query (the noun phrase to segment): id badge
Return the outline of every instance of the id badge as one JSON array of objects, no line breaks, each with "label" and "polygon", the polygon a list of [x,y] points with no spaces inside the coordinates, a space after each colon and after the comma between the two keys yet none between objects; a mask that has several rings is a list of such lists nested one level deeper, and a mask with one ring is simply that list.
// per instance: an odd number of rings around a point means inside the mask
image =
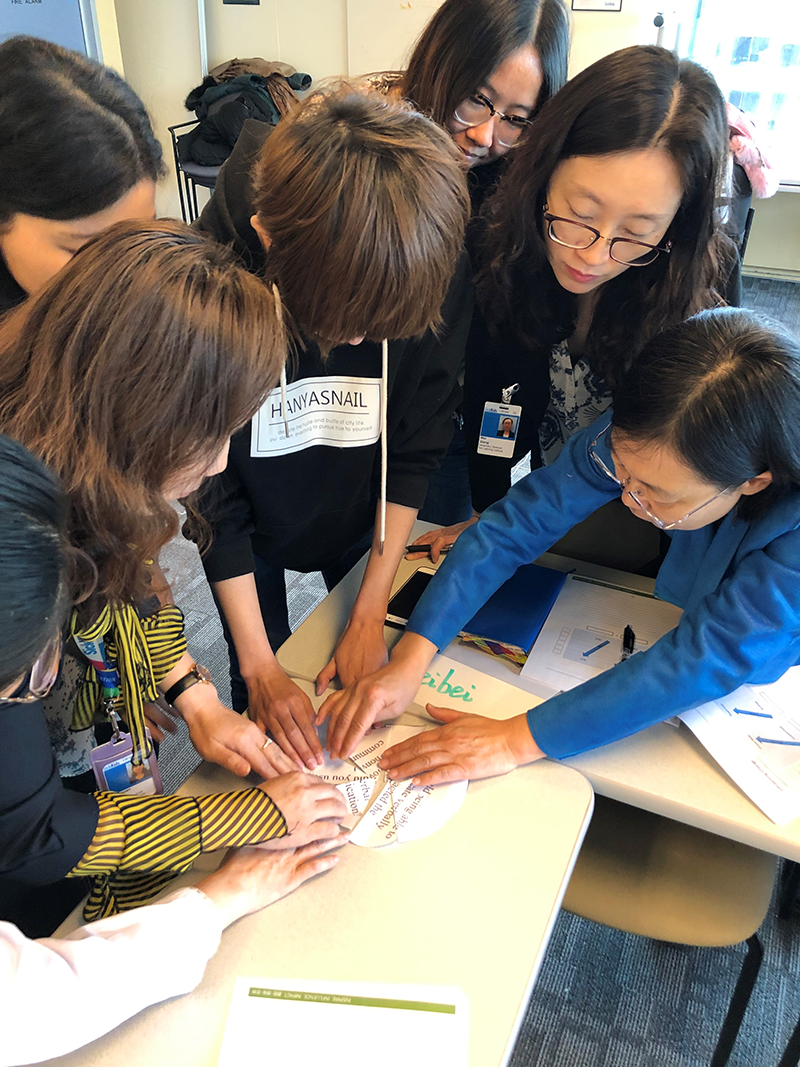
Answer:
[{"label": "id badge", "polygon": [[144,759],[141,766],[134,768],[131,763],[132,755],[132,740],[130,734],[120,732],[119,737],[95,748],[90,753],[90,759],[97,783],[100,790],[129,795],[154,795],[163,793],[163,786],[149,731],[146,733],[151,745],[150,755]]},{"label": "id badge", "polygon": [[513,457],[522,408],[518,405],[492,402],[485,402],[477,450],[477,454],[495,456],[509,459]]}]

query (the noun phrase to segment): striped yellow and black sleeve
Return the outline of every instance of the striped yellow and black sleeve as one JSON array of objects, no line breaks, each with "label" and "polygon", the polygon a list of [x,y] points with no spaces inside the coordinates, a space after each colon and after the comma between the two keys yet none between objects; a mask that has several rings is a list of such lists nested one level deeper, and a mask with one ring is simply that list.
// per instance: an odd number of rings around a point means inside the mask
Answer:
[{"label": "striped yellow and black sleeve", "polygon": [[238,792],[198,797],[159,796],[143,797],[98,793],[99,818],[96,832],[85,855],[71,872],[71,876],[94,876],[94,882],[83,917],[89,921],[145,904],[175,875],[190,868],[198,854],[226,847],[254,844],[286,835],[286,823],[279,809],[263,790],[254,788]]}]

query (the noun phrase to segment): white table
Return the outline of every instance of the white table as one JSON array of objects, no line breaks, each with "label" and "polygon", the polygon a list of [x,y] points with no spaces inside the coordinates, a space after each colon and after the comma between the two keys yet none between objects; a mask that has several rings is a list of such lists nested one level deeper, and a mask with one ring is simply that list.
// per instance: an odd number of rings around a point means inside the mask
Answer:
[{"label": "white table", "polygon": [[[597,793],[793,860],[800,861],[800,818],[785,826],[774,825],[720,768],[684,725],[677,727],[662,723],[615,743],[563,761],[586,776]],[[278,661],[292,675],[311,679],[328,662],[359,587],[365,561],[356,566],[279,650]],[[448,656],[544,698],[554,694],[548,686],[520,677],[518,668],[454,641],[444,652]],[[537,562],[562,570],[570,570],[652,592],[654,580],[568,559],[547,553]],[[424,560],[401,563],[395,582],[395,590]],[[400,632],[386,627],[385,634],[390,648],[399,638]],[[428,524],[417,523],[412,538],[433,527]]]},{"label": "white table", "polygon": [[[65,1067],[212,1067],[216,1066],[235,977],[240,976],[415,983],[459,986],[470,1001],[470,1067],[501,1067],[507,1062],[592,809],[593,791],[578,772],[548,760],[497,779],[470,784],[463,806],[439,832],[423,840],[376,850],[347,845],[336,868],[259,914],[241,920],[228,930],[197,991],[151,1008],[88,1047],[48,1063]],[[242,786],[242,782],[216,766],[202,765],[181,790],[198,795]],[[101,1005],[87,1005],[87,1010],[103,1011]]]}]

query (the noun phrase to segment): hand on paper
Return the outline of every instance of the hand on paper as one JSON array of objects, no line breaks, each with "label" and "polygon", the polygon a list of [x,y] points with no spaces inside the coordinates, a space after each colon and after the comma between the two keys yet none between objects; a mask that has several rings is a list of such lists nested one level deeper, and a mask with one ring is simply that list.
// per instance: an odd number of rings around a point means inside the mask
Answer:
[{"label": "hand on paper", "polygon": [[249,700],[249,714],[264,730],[268,731],[281,748],[298,767],[307,767],[312,770],[323,762],[322,748],[314,727],[314,710],[307,695],[276,665],[245,677]]},{"label": "hand on paper", "polygon": [[260,787],[272,800],[282,813],[287,827],[287,834],[264,843],[262,847],[273,849],[286,849],[324,839],[335,838],[339,833],[339,823],[347,817],[348,809],[344,799],[336,787],[304,772],[295,771],[263,783]]},{"label": "hand on paper", "polygon": [[391,663],[379,671],[362,679],[353,686],[330,696],[320,708],[316,718],[318,726],[328,718],[327,747],[331,756],[338,759],[344,759],[351,755],[373,722],[394,718],[401,714],[412,701],[419,686],[420,678],[415,676],[408,677]]},{"label": "hand on paper", "polygon": [[525,714],[501,721],[428,704],[426,709],[430,715],[446,725],[422,732],[384,752],[379,765],[392,780],[413,778],[413,784],[423,786],[469,779],[478,779],[507,773],[518,766],[544,756],[531,736]]},{"label": "hand on paper", "polygon": [[384,615],[380,619],[367,622],[361,622],[351,617],[337,644],[333,657],[318,676],[316,683],[316,695],[321,695],[334,677],[337,673],[343,687],[350,687],[361,678],[377,671],[387,663],[388,655],[383,633]]},{"label": "hand on paper", "polygon": [[197,751],[204,759],[217,764],[242,777],[253,771],[265,778],[270,778],[294,769],[293,765],[275,745],[264,746],[266,738],[259,726],[223,705],[212,686],[195,685],[179,697],[181,714],[186,722],[192,743]]},{"label": "hand on paper", "polygon": [[409,560],[414,560],[424,556],[430,558],[434,564],[438,562],[442,548],[455,542],[463,531],[478,521],[479,515],[475,514],[470,520],[422,534],[412,543],[417,544],[431,544],[430,552],[426,550],[420,553],[409,552],[405,557]]},{"label": "hand on paper", "polygon": [[335,837],[296,848],[288,848],[278,852],[266,850],[261,846],[247,847],[231,850],[219,870],[203,879],[197,886],[220,909],[225,927],[246,915],[262,909],[289,894],[310,878],[329,870],[338,862],[339,856],[334,852],[348,841],[347,834],[339,834]]}]

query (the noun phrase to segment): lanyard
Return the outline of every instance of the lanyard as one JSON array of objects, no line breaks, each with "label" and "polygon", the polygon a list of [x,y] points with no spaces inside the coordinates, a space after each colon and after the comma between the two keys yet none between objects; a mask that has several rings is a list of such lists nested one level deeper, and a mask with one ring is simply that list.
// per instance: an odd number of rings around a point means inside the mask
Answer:
[{"label": "lanyard", "polygon": [[112,724],[115,736],[115,741],[119,739],[120,732],[119,728],[120,718],[113,709],[113,702],[120,696],[121,686],[121,679],[115,663],[109,656],[102,637],[87,639],[73,635],[76,644],[81,652],[94,669],[102,689],[102,699],[106,713]]}]

